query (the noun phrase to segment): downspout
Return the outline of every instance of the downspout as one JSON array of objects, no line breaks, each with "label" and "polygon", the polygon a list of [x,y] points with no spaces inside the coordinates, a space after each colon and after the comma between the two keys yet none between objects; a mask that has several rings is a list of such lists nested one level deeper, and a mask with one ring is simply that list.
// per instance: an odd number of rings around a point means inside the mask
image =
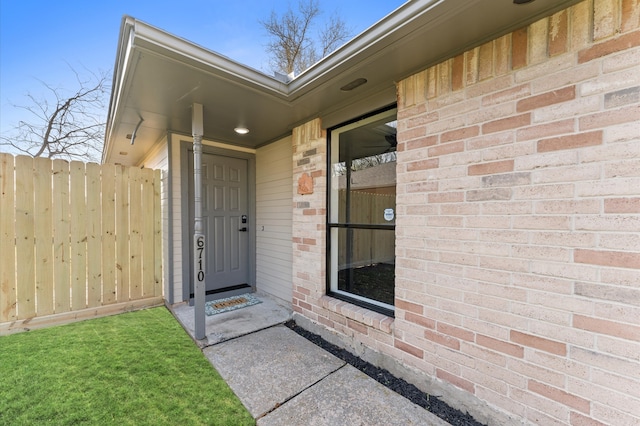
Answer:
[{"label": "downspout", "polygon": [[203,105],[195,103],[192,106],[192,125],[193,141],[194,163],[194,232],[193,263],[195,319],[195,338],[200,341],[206,337],[205,311],[205,277],[206,273],[205,268],[205,237],[203,232],[202,215],[202,191],[201,176],[202,154],[203,122]]}]

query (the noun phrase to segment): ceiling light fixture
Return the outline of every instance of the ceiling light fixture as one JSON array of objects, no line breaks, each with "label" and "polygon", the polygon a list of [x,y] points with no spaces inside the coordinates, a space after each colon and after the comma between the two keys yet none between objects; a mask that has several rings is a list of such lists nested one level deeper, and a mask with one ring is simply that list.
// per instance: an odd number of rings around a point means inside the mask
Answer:
[{"label": "ceiling light fixture", "polygon": [[238,127],[234,128],[234,130],[237,134],[244,135],[248,133],[249,133],[249,129],[248,129],[244,127]]},{"label": "ceiling light fixture", "polygon": [[513,3],[516,4],[521,5],[519,4],[524,4],[529,3],[535,0],[513,0]]}]

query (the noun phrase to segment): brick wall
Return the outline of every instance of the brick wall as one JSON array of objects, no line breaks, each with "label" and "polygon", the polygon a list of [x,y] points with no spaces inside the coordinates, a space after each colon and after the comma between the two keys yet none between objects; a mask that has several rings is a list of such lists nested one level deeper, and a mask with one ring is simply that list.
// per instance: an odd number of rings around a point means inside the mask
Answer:
[{"label": "brick wall", "polygon": [[640,119],[640,4],[636,1],[586,1],[403,80],[399,86],[399,126],[397,252],[397,309],[394,338],[419,368],[491,404],[537,424],[630,424],[640,421]]},{"label": "brick wall", "polygon": [[508,418],[544,425],[640,424],[640,116],[640,0],[588,0],[405,79],[398,84],[398,136],[396,256],[396,317],[389,318],[325,296],[324,249],[326,141],[316,120],[314,132],[300,128],[294,132],[294,182],[304,170],[316,174],[316,193],[294,198],[294,308],[296,312],[353,343],[395,360],[414,373],[413,380],[419,387],[438,390],[451,403],[493,424]]},{"label": "brick wall", "polygon": [[[293,154],[293,227],[292,231],[293,241],[293,294],[292,303],[294,311],[300,313],[317,322],[317,316],[313,311],[313,304],[324,292],[325,267],[324,262],[325,257],[326,201],[326,133],[320,127],[320,120],[316,119],[294,129],[292,134]],[[304,173],[311,177],[313,181],[311,193],[300,194],[298,190],[299,180]]]}]

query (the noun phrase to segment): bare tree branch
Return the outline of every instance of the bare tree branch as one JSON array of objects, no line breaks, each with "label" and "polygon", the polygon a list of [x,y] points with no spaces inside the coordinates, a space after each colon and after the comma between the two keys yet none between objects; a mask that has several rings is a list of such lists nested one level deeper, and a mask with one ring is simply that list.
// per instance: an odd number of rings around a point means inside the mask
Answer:
[{"label": "bare tree branch", "polygon": [[32,118],[29,122],[21,121],[10,131],[0,136],[0,146],[11,146],[20,153],[36,157],[60,158],[99,161],[101,154],[105,125],[105,105],[108,92],[108,76],[105,72],[98,74],[90,73],[88,77],[83,77],[70,67],[76,78],[78,88],[71,93],[39,80],[48,94],[38,97],[29,92],[26,96],[29,101],[27,105],[14,105],[14,107],[28,112]]},{"label": "bare tree branch", "polygon": [[281,17],[273,10],[268,20],[259,21],[268,34],[269,39],[266,48],[271,57],[270,64],[273,70],[287,74],[297,74],[301,73],[345,42],[351,35],[344,21],[335,13],[324,28],[316,34],[312,32],[315,22],[321,14],[318,0],[300,0],[296,11],[289,7]]}]

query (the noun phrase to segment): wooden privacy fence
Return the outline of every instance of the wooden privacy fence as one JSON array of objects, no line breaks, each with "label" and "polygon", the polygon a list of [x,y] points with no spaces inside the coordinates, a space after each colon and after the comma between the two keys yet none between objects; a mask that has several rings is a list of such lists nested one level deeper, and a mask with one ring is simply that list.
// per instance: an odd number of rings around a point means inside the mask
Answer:
[{"label": "wooden privacy fence", "polygon": [[[355,229],[352,233],[350,266],[365,266],[378,263],[395,263],[395,232],[390,230],[368,229]],[[387,222],[383,219],[385,210],[389,208],[396,209],[396,195],[372,193],[361,191],[352,191],[350,195],[350,223],[359,224],[379,224]],[[347,204],[346,190],[341,190],[339,194],[340,216],[344,218]],[[339,247],[346,247],[348,233],[344,229],[339,235]],[[340,265],[347,265],[347,251],[341,251],[339,258]]]},{"label": "wooden privacy fence", "polygon": [[162,304],[162,241],[160,203],[160,171],[119,166],[18,156],[0,153],[0,334],[35,327]]}]

